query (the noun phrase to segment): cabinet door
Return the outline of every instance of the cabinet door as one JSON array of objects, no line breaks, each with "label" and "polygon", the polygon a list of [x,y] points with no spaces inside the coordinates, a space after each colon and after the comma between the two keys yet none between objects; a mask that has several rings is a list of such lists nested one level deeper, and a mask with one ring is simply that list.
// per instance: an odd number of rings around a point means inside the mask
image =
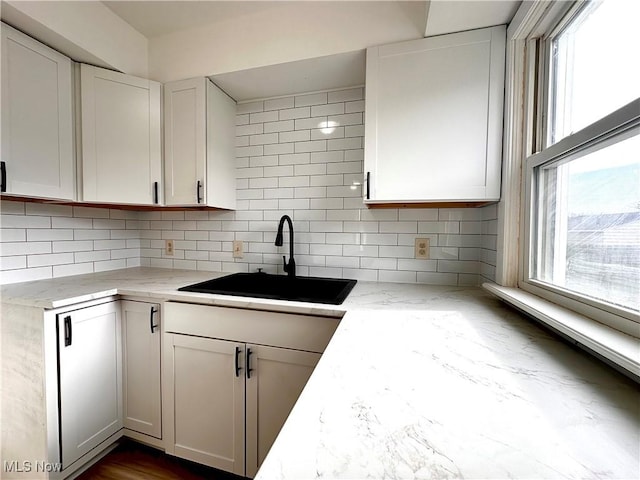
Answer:
[{"label": "cabinet door", "polygon": [[157,438],[161,438],[161,387],[160,378],[161,374],[160,351],[161,337],[159,304],[130,301],[121,301],[121,307],[123,328],[124,404],[124,427]]},{"label": "cabinet door", "polygon": [[254,477],[259,467],[265,458],[320,358],[321,354],[265,346],[247,345],[248,364],[251,369],[247,376],[246,419],[247,423],[246,456],[246,476]]},{"label": "cabinet door", "polygon": [[500,195],[500,179],[505,43],[505,27],[493,27],[485,29],[440,36],[368,49],[365,134],[365,172],[370,172],[365,203],[432,201],[477,201],[498,200]]},{"label": "cabinet door", "polygon": [[165,197],[166,205],[192,205],[205,204],[206,146],[206,78],[196,78],[187,80],[165,83],[164,88],[164,119],[165,141],[165,174],[166,186]]},{"label": "cabinet door", "polygon": [[58,315],[59,356],[60,360],[59,382],[62,462],[64,469],[105,440],[123,428],[122,399],[121,332],[119,314],[116,301]]},{"label": "cabinet door", "polygon": [[70,59],[2,23],[2,159],[6,174],[5,191],[9,194],[58,199],[75,200],[75,166],[73,146],[72,91],[72,64]]},{"label": "cabinet door", "polygon": [[160,83],[83,64],[81,70],[83,201],[94,202],[141,204],[149,205],[159,203],[162,189],[160,100]]},{"label": "cabinet door", "polygon": [[244,344],[175,334],[165,334],[164,402],[165,406],[164,420],[166,441],[166,452],[184,458],[244,476],[245,452],[244,448],[245,430],[245,410],[244,406],[245,390],[244,371],[237,368],[244,357]]}]

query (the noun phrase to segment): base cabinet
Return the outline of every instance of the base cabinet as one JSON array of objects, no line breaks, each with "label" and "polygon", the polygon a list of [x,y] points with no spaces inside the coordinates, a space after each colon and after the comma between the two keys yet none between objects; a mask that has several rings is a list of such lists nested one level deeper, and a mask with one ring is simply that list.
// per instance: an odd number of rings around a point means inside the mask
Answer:
[{"label": "base cabinet", "polygon": [[112,302],[57,314],[59,365],[60,438],[62,468],[66,469],[81,457],[121,430],[123,426],[122,405],[122,377],[120,317],[117,302]]},{"label": "base cabinet", "polygon": [[166,302],[164,306],[165,332],[163,391],[164,408],[163,415],[166,451],[171,454],[244,476],[253,477],[267,454],[309,378],[338,323],[339,319]]},{"label": "base cabinet", "polygon": [[161,418],[161,333],[160,304],[125,300],[120,302],[122,315],[123,361],[124,369],[123,376],[124,390],[123,388],[124,427],[129,430],[158,439],[162,439]]},{"label": "base cabinet", "polygon": [[318,353],[264,346],[248,345],[247,350],[251,372],[247,375],[246,392],[246,476],[253,478],[264,460],[319,360],[321,355]]},{"label": "base cabinet", "polygon": [[241,346],[234,342],[172,334],[168,334],[168,369],[170,373],[166,376],[167,388],[173,394],[168,396],[167,406],[173,419],[173,434],[168,453],[240,475],[244,475],[245,467],[244,435],[245,421],[245,387],[244,376],[235,372]]}]

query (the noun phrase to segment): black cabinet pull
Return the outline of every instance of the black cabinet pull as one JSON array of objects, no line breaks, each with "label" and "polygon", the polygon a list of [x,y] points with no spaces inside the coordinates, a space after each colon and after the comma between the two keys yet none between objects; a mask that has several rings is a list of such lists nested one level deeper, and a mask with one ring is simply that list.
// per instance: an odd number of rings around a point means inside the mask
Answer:
[{"label": "black cabinet pull", "polygon": [[252,353],[250,348],[247,348],[246,359],[246,370],[247,378],[250,379],[251,377],[251,372],[254,370],[250,368],[250,358]]},{"label": "black cabinet pull", "polygon": [[370,199],[370,172],[367,172],[366,177],[366,198],[367,200]]},{"label": "black cabinet pull", "polygon": [[235,376],[238,377],[240,376],[240,372],[241,368],[239,364],[239,358],[241,351],[240,347],[236,346],[235,349]]},{"label": "black cabinet pull", "polygon": [[155,181],[154,184],[153,188],[154,190],[153,196],[154,200],[153,199],[154,204],[158,204],[159,202],[158,190],[159,182]]},{"label": "black cabinet pull", "polygon": [[150,329],[152,334],[154,333],[154,329],[158,327],[158,324],[154,325],[154,314],[157,313],[157,309],[153,306],[151,306],[150,313]]},{"label": "black cabinet pull", "polygon": [[7,191],[6,166],[6,162],[1,160],[0,165],[0,192],[3,193]]},{"label": "black cabinet pull", "polygon": [[71,317],[67,315],[64,319],[64,327],[65,343],[65,347],[68,346],[72,345],[72,330]]},{"label": "black cabinet pull", "polygon": [[197,198],[197,203],[200,204],[201,202],[202,196],[201,198],[200,192],[202,187],[202,183],[199,179],[197,182],[197,192],[196,190]]}]

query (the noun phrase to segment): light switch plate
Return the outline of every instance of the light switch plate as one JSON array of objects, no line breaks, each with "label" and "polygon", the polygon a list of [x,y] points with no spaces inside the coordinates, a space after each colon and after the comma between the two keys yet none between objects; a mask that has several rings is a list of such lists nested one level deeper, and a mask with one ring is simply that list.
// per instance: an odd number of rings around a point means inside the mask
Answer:
[{"label": "light switch plate", "polygon": [[233,243],[233,258],[243,258],[243,242],[238,240],[234,240]]},{"label": "light switch plate", "polygon": [[415,259],[429,259],[429,254],[430,242],[429,238],[416,238],[415,243]]}]

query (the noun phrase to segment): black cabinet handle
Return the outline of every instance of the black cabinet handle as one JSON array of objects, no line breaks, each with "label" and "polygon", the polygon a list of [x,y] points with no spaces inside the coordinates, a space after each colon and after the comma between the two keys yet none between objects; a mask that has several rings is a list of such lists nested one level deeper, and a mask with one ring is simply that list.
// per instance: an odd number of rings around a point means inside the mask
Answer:
[{"label": "black cabinet handle", "polygon": [[6,166],[6,162],[1,160],[0,165],[0,192],[3,193],[7,191]]},{"label": "black cabinet handle", "polygon": [[251,377],[251,372],[254,370],[250,368],[250,358],[252,354],[251,349],[249,348],[247,348],[246,359],[246,370],[247,378],[250,379]]},{"label": "black cabinet handle", "polygon": [[72,345],[72,330],[71,317],[67,315],[64,319],[64,327],[65,343],[65,347],[68,346]]},{"label": "black cabinet handle", "polygon": [[197,203],[200,204],[201,202],[202,196],[201,198],[200,192],[202,187],[202,183],[199,179],[197,182],[197,192],[196,190],[197,198]]},{"label": "black cabinet handle", "polygon": [[153,190],[154,189],[153,195],[154,201],[153,199],[154,204],[158,204],[159,202],[159,194],[158,190],[159,182],[154,182]]},{"label": "black cabinet handle", "polygon": [[235,376],[239,378],[241,368],[239,364],[239,358],[241,351],[240,347],[236,346],[235,349]]},{"label": "black cabinet handle", "polygon": [[152,334],[154,333],[154,329],[158,327],[158,324],[154,325],[154,314],[157,313],[158,310],[153,306],[151,306],[150,313],[150,329]]},{"label": "black cabinet handle", "polygon": [[367,200],[370,199],[370,172],[367,172],[366,179],[366,198]]}]

